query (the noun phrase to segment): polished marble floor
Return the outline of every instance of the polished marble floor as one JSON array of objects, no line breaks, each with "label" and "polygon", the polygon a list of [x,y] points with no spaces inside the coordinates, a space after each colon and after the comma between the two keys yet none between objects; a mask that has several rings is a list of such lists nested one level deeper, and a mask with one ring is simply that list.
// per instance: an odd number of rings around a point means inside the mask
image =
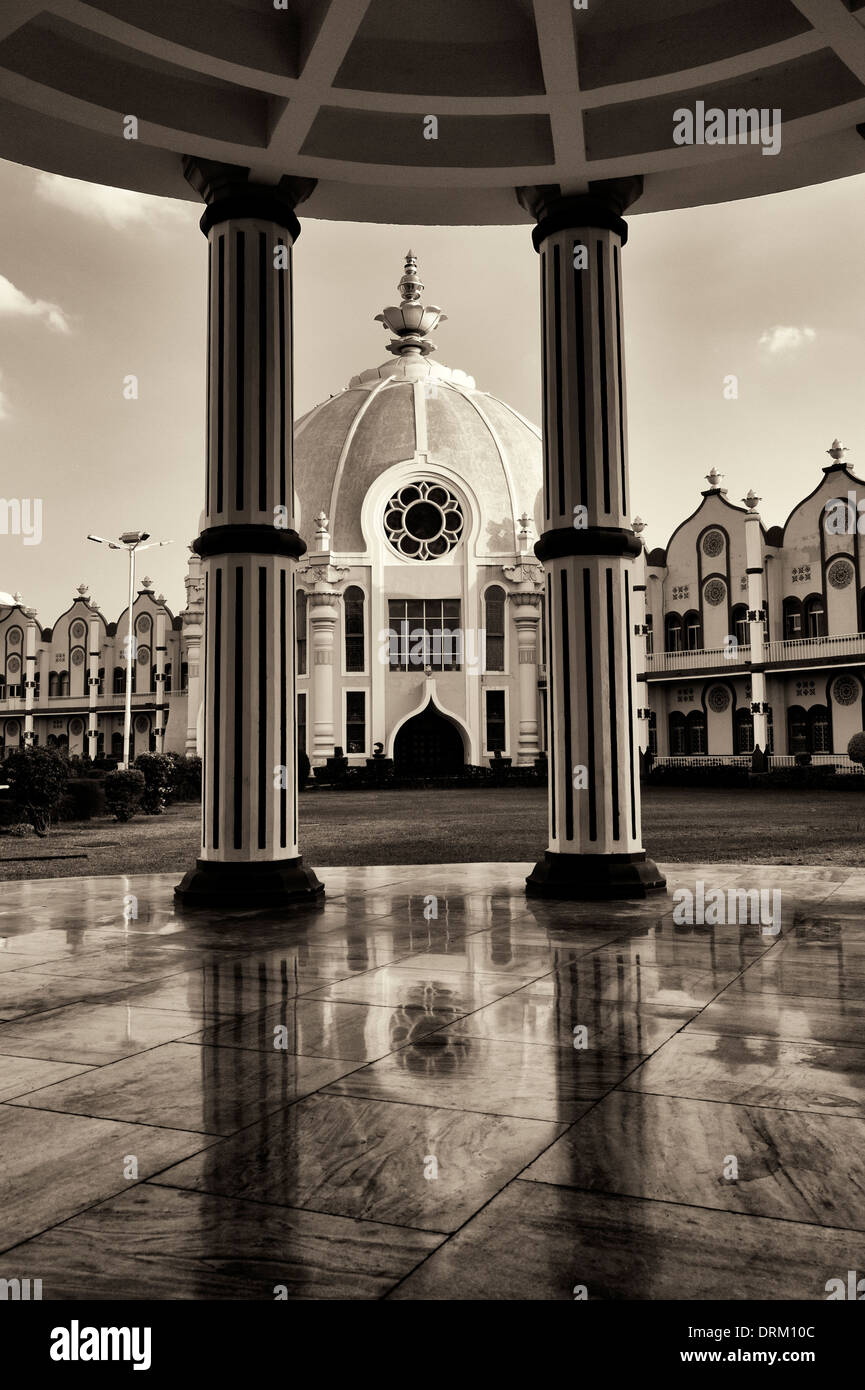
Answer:
[{"label": "polished marble floor", "polygon": [[[668,865],[668,897],[614,905],[546,903],[523,895],[526,864],[326,869],[326,903],[285,916],[241,912],[181,915],[173,903],[173,875],[0,883],[0,1278],[41,1278],[44,1299],[573,1299],[582,1288],[589,1299],[825,1299],[826,1281],[863,1268],[865,1256],[865,872],[796,866]],[[672,892],[700,881],[709,888],[782,890],[781,930],[747,924],[677,925]]]}]

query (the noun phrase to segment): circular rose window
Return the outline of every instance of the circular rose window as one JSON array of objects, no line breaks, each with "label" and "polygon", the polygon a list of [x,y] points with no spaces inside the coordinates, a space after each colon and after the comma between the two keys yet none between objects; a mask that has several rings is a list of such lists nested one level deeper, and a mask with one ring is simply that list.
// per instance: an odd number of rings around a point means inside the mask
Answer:
[{"label": "circular rose window", "polygon": [[71,636],[76,640],[80,641],[85,636],[85,628],[84,623],[78,620],[71,625]]},{"label": "circular rose window", "polygon": [[830,565],[827,574],[829,584],[836,589],[846,588],[851,582],[854,576],[853,566],[847,560],[839,560]]},{"label": "circular rose window", "polygon": [[428,481],[417,481],[403,486],[392,496],[385,510],[384,523],[388,541],[397,552],[414,559],[431,560],[446,554],[456,546],[462,534],[464,520],[460,503],[450,490],[442,484]]},{"label": "circular rose window", "polygon": [[724,544],[724,539],[722,533],[716,530],[707,533],[703,540],[702,547],[705,554],[713,557],[718,555],[722,552]]},{"label": "circular rose window", "polygon": [[76,667],[83,665],[84,661],[84,651],[80,648],[74,648],[71,654],[71,664]]},{"label": "circular rose window", "polygon": [[7,670],[10,676],[17,676],[21,669],[21,664],[20,659],[16,656],[13,655],[8,658],[7,665]]},{"label": "circular rose window", "polygon": [[860,685],[853,677],[839,677],[834,683],[833,688],[834,701],[839,705],[844,706],[852,705],[860,696]]},{"label": "circular rose window", "polygon": [[17,646],[21,644],[21,633],[19,629],[10,629],[8,636],[9,646]]},{"label": "circular rose window", "polygon": [[150,619],[148,615],[140,615],[136,622],[136,630],[141,633],[149,632],[150,628]]},{"label": "circular rose window", "polygon": [[720,580],[717,579],[709,581],[704,590],[704,596],[705,600],[709,605],[716,606],[720,605],[726,597],[726,585]]},{"label": "circular rose window", "polygon": [[722,713],[728,708],[730,696],[727,690],[721,686],[714,686],[709,694],[707,701],[709,707],[713,712]]}]

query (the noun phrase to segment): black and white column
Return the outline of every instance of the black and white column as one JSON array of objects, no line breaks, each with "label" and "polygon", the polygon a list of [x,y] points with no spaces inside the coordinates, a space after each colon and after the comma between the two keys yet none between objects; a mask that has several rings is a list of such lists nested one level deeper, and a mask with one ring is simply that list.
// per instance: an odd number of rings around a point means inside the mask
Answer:
[{"label": "black and white column", "polygon": [[294,567],[306,547],[294,529],[291,246],[301,231],[293,208],[312,188],[308,182],[284,178],[273,188],[248,183],[245,170],[187,159],[185,175],[208,204],[200,225],[208,238],[209,277],[208,338],[207,479],[204,528],[194,545],[205,580],[204,736],[201,856],[175,891],[184,906],[276,907],[315,899],[324,888],[298,854],[294,628]]},{"label": "black and white column", "polygon": [[621,250],[628,232],[620,213],[639,191],[639,181],[629,180],[569,198],[550,188],[520,190],[520,199],[538,220],[532,239],[541,259],[544,402],[544,529],[534,549],[545,566],[549,713],[549,849],[526,881],[528,893],[570,899],[642,897],[667,885],[642,848],[632,639],[633,609],[631,565],[641,546],[629,523],[624,366]]}]

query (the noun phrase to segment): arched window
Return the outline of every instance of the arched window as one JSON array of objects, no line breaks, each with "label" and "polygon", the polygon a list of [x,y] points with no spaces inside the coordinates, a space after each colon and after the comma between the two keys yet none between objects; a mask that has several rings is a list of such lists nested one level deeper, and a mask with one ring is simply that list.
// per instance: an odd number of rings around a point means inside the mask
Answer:
[{"label": "arched window", "polygon": [[736,710],[734,716],[734,746],[736,754],[751,754],[754,749],[754,729],[753,716],[750,708],[745,707]]},{"label": "arched window", "polygon": [[57,671],[50,671],[48,677],[48,694],[49,698],[56,697],[59,692],[59,680]]},{"label": "arched window", "polygon": [[783,608],[784,640],[795,640],[804,637],[801,601],[797,598],[790,598],[784,599]]},{"label": "arched window", "polygon": [[678,652],[682,650],[682,617],[677,613],[668,613],[665,618],[665,652]]},{"label": "arched window", "polygon": [[682,621],[684,644],[686,650],[698,650],[703,647],[702,622],[700,614],[693,610],[685,614]]},{"label": "arched window", "polygon": [[791,706],[787,711],[788,733],[788,753],[792,755],[809,751],[809,738],[808,717],[806,711],[801,706]]},{"label": "arched window", "polygon": [[308,603],[306,591],[297,588],[295,599],[295,635],[297,670],[299,676],[307,675],[308,671],[307,660],[307,609]]},{"label": "arched window", "polygon": [[824,601],[821,595],[813,595],[807,599],[804,605],[805,635],[810,638],[817,638],[826,636],[826,618]]},{"label": "arched window", "polygon": [[772,753],[774,746],[773,712],[770,706],[767,712],[767,748],[765,751]]},{"label": "arched window", "polygon": [[648,751],[653,757],[657,756],[657,720],[655,711],[650,711],[648,719]]},{"label": "arched window", "polygon": [[731,614],[732,633],[740,646],[748,646],[750,639],[747,605],[739,604],[733,607]]},{"label": "arched window", "polygon": [[485,669],[489,672],[503,672],[505,668],[505,592],[500,586],[494,585],[487,589],[484,596],[485,612]]},{"label": "arched window", "polygon": [[811,706],[808,712],[809,733],[810,737],[809,750],[813,753],[827,753],[832,751],[829,712],[827,707],[822,705]]},{"label": "arched window", "polygon": [[126,684],[126,671],[124,667],[119,666],[115,666],[113,673],[113,694],[125,694]]},{"label": "arched window", "polygon": [[69,696],[69,686],[70,680],[68,671],[63,670],[58,673],[58,696]]},{"label": "arched window", "polygon": [[671,756],[684,756],[687,752],[685,716],[679,711],[672,711],[669,716],[669,743]]},{"label": "arched window", "polygon": [[345,668],[347,672],[363,672],[365,667],[364,614],[364,594],[360,587],[353,585],[346,589],[343,596],[345,634]]},{"label": "arched window", "polygon": [[170,693],[172,688],[172,662],[166,661],[164,668],[164,674],[165,678],[164,683],[164,690],[166,693]]},{"label": "arched window", "polygon": [[703,709],[691,711],[686,717],[687,749],[689,756],[704,756],[707,752],[707,741],[706,718]]},{"label": "arched window", "polygon": [[653,618],[652,613],[646,613],[645,618],[646,633],[645,637],[646,647],[645,649],[647,654],[653,653],[654,647]]},{"label": "arched window", "polygon": [[181,663],[181,691],[186,692],[188,688],[188,681],[189,671],[188,662],[185,661]]},{"label": "arched window", "polygon": [[97,692],[99,696],[104,695],[105,667],[99,667],[98,672],[98,685]]}]

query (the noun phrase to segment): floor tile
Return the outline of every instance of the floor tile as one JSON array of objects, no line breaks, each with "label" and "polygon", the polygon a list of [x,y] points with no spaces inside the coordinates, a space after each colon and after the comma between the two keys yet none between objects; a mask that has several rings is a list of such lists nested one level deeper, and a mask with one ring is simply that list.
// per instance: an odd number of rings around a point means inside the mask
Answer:
[{"label": "floor tile", "polygon": [[638,1065],[641,1058],[598,1048],[586,1051],[467,1037],[454,1038],[437,1032],[381,1060],[359,1070],[328,1088],[328,1092],[556,1121],[571,1121],[586,1110],[586,1103],[602,1095]]},{"label": "floor tile", "polygon": [[66,977],[29,970],[0,973],[0,1017],[7,1020],[40,1013],[67,1004],[115,993],[118,984],[109,978],[85,976]]},{"label": "floor tile", "polygon": [[33,1092],[15,1103],[30,1107],[227,1136],[347,1073],[351,1064],[318,1057],[299,1057],[282,1050],[252,1051],[168,1043]]},{"label": "floor tile", "polygon": [[201,1029],[203,1020],[201,1015],[180,1010],[164,1011],[113,1003],[97,1004],[80,1003],[0,1025],[0,1053],[95,1065],[117,1060]]},{"label": "floor tile", "polygon": [[622,1084],[626,1090],[758,1106],[846,1115],[865,1119],[865,1048],[789,1042],[771,1038],[704,1034],[686,1031],[671,1039]]},{"label": "floor tile", "polygon": [[746,990],[741,981],[736,981],[717,999],[695,1017],[689,1028],[698,1032],[773,1037],[795,1040],[860,1045],[865,1037],[865,1000],[835,1000],[818,997],[763,993]]},{"label": "floor tile", "polygon": [[272,1115],[201,1157],[168,1169],[153,1181],[265,1202],[439,1231],[455,1230],[562,1133],[563,1127],[547,1122],[319,1094]]},{"label": "floor tile", "polygon": [[862,1265],[862,1235],[696,1208],[579,1192],[520,1180],[511,1184],[387,1297],[402,1300],[575,1300],[575,1291],[585,1287],[588,1300],[729,1300],[758,1303],[767,1300],[826,1300],[826,1282]]},{"label": "floor tile", "polygon": [[865,1231],[865,1120],[618,1091],[609,1095],[525,1172],[526,1179],[598,1191]]},{"label": "floor tile", "polygon": [[390,1006],[417,1005],[430,1010],[450,1010],[454,1015],[467,1012],[520,987],[521,980],[507,973],[497,974],[415,969],[401,969],[391,965],[342,980],[313,992],[311,997]]},{"label": "floor tile", "polygon": [[295,1054],[363,1061],[373,1061],[449,1024],[453,1017],[452,1011],[429,1010],[420,1005],[388,1007],[303,998],[275,1005],[258,1013],[221,1023],[189,1036],[185,1041],[269,1051],[273,1049],[276,1030],[287,1030],[288,1049]]},{"label": "floor tile", "polygon": [[365,1220],[361,1221],[152,1185],[148,1183],[103,1203],[0,1257],[0,1277],[42,1278],[44,1300],[276,1300],[367,1300],[378,1299],[440,1243],[441,1236]]},{"label": "floor tile", "polygon": [[0,1107],[0,1170],[3,1174],[3,1199],[0,1208],[0,1251],[32,1236],[88,1206],[128,1187],[131,1180],[126,1174],[133,1171],[130,1160],[137,1160],[137,1178],[144,1178],[196,1152],[213,1140],[199,1134],[39,1111],[3,1103]]},{"label": "floor tile", "polygon": [[[498,1039],[518,1043],[533,1043],[574,1048],[603,1049],[644,1056],[660,1046],[687,1024],[695,1015],[696,1009],[663,1005],[636,1005],[630,1001],[598,1000],[583,995],[569,1002],[550,995],[536,993],[531,985],[462,1017],[444,1030],[449,1037],[468,1037]],[[577,1034],[579,1028],[586,1029],[584,1034]]]},{"label": "floor tile", "polygon": [[89,1069],[79,1064],[56,1062],[0,1054],[0,1101],[8,1100],[75,1075],[79,1075]]}]

